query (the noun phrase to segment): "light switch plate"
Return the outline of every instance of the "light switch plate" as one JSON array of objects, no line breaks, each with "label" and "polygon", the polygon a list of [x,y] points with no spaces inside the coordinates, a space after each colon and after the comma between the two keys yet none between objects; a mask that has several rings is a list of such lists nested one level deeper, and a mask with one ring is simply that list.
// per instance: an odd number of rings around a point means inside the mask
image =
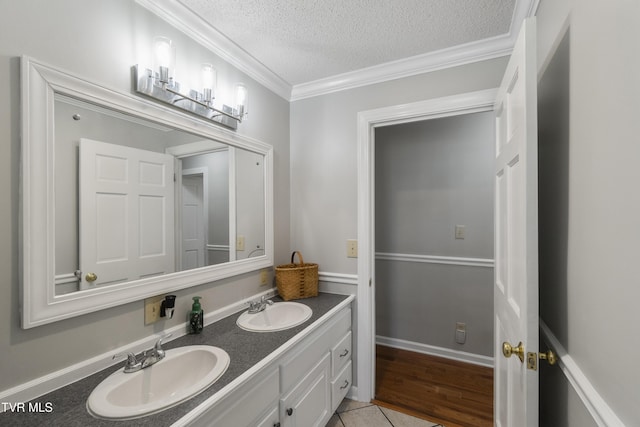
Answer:
[{"label": "light switch plate", "polygon": [[464,239],[465,237],[465,226],[463,225],[455,225],[455,239]]}]

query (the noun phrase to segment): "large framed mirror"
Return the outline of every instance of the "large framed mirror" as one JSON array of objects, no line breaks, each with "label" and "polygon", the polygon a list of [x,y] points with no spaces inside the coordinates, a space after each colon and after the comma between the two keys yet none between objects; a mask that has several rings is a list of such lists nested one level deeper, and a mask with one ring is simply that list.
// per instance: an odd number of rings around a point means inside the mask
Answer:
[{"label": "large framed mirror", "polygon": [[156,295],[207,283],[273,265],[273,229],[272,146],[181,112],[125,93],[114,91],[24,56],[21,61],[22,101],[21,202],[21,258],[22,325],[25,329]]}]

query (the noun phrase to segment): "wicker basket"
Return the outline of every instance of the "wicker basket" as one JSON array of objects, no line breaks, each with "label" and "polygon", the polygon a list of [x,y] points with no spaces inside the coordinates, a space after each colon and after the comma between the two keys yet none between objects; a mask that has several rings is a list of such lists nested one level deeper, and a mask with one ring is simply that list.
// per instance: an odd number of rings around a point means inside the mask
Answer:
[{"label": "wicker basket", "polygon": [[[299,299],[318,296],[318,264],[309,263],[305,263],[301,253],[295,250],[291,257],[291,264],[280,265],[275,268],[275,274],[277,289],[280,296],[286,301],[294,299]],[[295,265],[294,260],[296,254],[298,255],[299,263]]]}]

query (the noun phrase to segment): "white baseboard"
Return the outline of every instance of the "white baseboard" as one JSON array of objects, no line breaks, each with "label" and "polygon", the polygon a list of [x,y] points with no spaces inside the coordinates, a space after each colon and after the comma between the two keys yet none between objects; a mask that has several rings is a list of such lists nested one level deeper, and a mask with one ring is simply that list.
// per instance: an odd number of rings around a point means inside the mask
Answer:
[{"label": "white baseboard", "polygon": [[466,363],[494,368],[494,359],[491,357],[439,347],[393,338],[376,335],[376,344],[420,353],[435,356],[441,357]]},{"label": "white baseboard", "polygon": [[[113,360],[113,355],[116,354],[132,352],[137,354],[152,347],[159,338],[167,334],[173,334],[167,343],[187,334],[187,321],[164,331],[160,334],[155,334],[116,349],[110,350],[106,353],[78,363],[6,390],[0,392],[0,402],[10,402],[14,403],[25,402],[32,400],[91,375],[111,366],[122,364],[122,360]],[[206,314],[204,320],[205,325],[208,325],[240,311],[246,308],[246,303],[264,295],[268,297],[276,294],[273,288]],[[3,405],[0,409],[0,413],[4,412]]]}]

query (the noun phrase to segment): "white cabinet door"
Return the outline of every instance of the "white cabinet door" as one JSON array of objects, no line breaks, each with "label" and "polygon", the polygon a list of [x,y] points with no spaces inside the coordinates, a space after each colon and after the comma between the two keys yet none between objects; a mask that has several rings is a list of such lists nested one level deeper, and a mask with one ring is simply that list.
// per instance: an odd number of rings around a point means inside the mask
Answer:
[{"label": "white cabinet door", "polygon": [[328,351],[320,362],[294,388],[281,399],[280,404],[280,416],[282,427],[316,427],[325,426],[330,418],[331,414],[330,379],[330,355]]},{"label": "white cabinet door", "polygon": [[494,293],[495,357],[494,377],[495,397],[495,422],[498,427],[526,426],[533,427],[538,426],[538,376],[537,371],[538,345],[538,227],[537,178],[537,128],[535,18],[525,20],[498,92],[495,108],[496,113],[495,222],[495,250],[496,256]]},{"label": "white cabinet door", "polygon": [[[80,268],[82,272],[81,289],[143,278],[175,271],[174,218],[174,163],[171,155],[85,139],[80,140],[79,186]],[[96,274],[94,278],[88,278],[88,273]]]}]

